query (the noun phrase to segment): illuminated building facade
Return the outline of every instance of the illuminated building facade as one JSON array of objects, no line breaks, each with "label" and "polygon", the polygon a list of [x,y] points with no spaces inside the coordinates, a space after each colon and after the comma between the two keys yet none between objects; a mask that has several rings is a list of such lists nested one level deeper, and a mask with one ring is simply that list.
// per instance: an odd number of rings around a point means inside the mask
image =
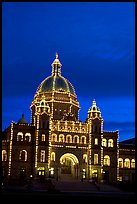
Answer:
[{"label": "illuminated building facade", "polygon": [[107,182],[114,183],[125,178],[132,181],[135,170],[135,147],[133,146],[124,147],[120,148],[119,139],[119,131],[109,132],[105,132],[103,129],[103,118],[95,100],[93,102],[88,112],[85,122],[81,122],[78,117],[80,108],[74,88],[70,82],[61,75],[61,64],[58,58],[58,54],[56,54],[56,58],[52,64],[52,74],[44,80],[42,81],[37,90],[30,107],[31,111],[31,122],[29,125],[22,114],[22,118],[17,123],[13,122],[11,124],[4,132],[5,135],[2,141],[2,157],[3,177],[15,179],[24,178],[29,178],[31,174],[33,178],[40,177],[52,177],[60,180],[66,175],[71,178],[78,179],[91,179],[95,178],[99,181],[105,180]]}]

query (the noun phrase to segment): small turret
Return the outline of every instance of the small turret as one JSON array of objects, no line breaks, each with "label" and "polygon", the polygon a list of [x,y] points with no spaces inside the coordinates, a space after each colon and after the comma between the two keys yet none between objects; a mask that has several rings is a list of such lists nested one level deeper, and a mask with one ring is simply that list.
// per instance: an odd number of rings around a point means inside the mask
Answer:
[{"label": "small turret", "polygon": [[97,118],[95,117],[99,118],[102,118],[101,115],[100,109],[97,107],[95,99],[94,99],[92,103],[92,106],[89,108],[88,113],[88,118]]},{"label": "small turret", "polygon": [[24,114],[22,114],[22,118],[20,120],[19,118],[18,124],[28,124],[27,120],[24,118]]}]

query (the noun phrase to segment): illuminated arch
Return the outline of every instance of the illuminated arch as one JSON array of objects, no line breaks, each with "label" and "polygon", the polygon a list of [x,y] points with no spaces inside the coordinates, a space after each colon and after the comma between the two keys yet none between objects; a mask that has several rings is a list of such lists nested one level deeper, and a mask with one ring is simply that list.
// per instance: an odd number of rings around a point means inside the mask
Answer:
[{"label": "illuminated arch", "polygon": [[55,161],[55,152],[51,152],[51,161]]},{"label": "illuminated arch", "polygon": [[7,161],[7,151],[6,150],[2,150],[2,161]]},{"label": "illuminated arch", "polygon": [[64,142],[64,136],[65,135],[61,134],[59,136],[59,142]]},{"label": "illuminated arch", "polygon": [[73,165],[75,165],[79,163],[78,159],[74,154],[70,153],[65,153],[65,154],[61,156],[60,161],[61,164],[63,164],[63,162],[65,159],[66,158],[70,159],[72,161]]},{"label": "illuminated arch", "polygon": [[17,135],[17,141],[23,141],[23,133],[22,132],[18,132]]},{"label": "illuminated arch", "polygon": [[131,168],[135,168],[135,159],[132,159],[131,162]]},{"label": "illuminated arch", "polygon": [[57,140],[57,135],[56,134],[52,134],[51,140],[52,142],[56,142]]},{"label": "illuminated arch", "polygon": [[72,143],[72,136],[71,135],[67,135],[66,138],[66,142],[68,143]]},{"label": "illuminated arch", "polygon": [[25,150],[21,150],[20,153],[19,159],[22,161],[27,161],[27,151]]},{"label": "illuminated arch", "polygon": [[25,140],[29,141],[30,143],[31,139],[31,134],[30,133],[26,133],[25,136]]},{"label": "illuminated arch", "polygon": [[107,142],[106,138],[103,138],[102,141],[102,146],[106,147],[107,146]]},{"label": "illuminated arch", "polygon": [[119,168],[123,168],[123,159],[121,158],[118,159],[118,164]]},{"label": "illuminated arch", "polygon": [[130,168],[130,159],[128,158],[127,157],[124,161],[124,167],[126,168]]},{"label": "illuminated arch", "polygon": [[81,138],[80,143],[82,144],[86,144],[86,136],[81,136],[80,140]]},{"label": "illuminated arch", "polygon": [[73,138],[73,143],[79,143],[79,136],[77,135],[76,134]]},{"label": "illuminated arch", "polygon": [[104,166],[110,166],[110,156],[106,155],[104,157]]},{"label": "illuminated arch", "polygon": [[113,147],[113,139],[109,139],[108,142],[108,147]]}]

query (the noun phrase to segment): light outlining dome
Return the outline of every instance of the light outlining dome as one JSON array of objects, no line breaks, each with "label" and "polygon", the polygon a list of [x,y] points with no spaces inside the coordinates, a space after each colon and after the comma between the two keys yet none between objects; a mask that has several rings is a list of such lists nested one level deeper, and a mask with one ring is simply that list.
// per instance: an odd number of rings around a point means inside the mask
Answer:
[{"label": "light outlining dome", "polygon": [[58,54],[56,52],[56,58],[52,64],[52,75],[43,80],[39,86],[36,92],[38,93],[49,92],[55,91],[62,92],[70,93],[74,95],[76,95],[75,92],[74,88],[70,82],[65,78],[62,76],[61,75],[61,66],[62,66],[58,58]]}]

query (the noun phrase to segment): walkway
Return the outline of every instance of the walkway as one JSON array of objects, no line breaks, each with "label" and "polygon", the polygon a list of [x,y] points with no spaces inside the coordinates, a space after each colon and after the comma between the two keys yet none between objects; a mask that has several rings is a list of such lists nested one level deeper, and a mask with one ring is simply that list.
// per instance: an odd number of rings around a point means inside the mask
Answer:
[{"label": "walkway", "polygon": [[95,202],[96,203],[101,202],[106,203],[107,200],[109,203],[113,201],[117,204],[117,201],[123,202],[125,204],[127,202],[129,204],[130,201],[132,204],[135,199],[135,193],[129,192],[124,192],[112,186],[104,184],[100,184],[98,189],[94,184],[87,181],[69,180],[70,181],[61,180],[63,181],[59,180],[51,179],[53,180],[46,181],[46,183],[41,183],[37,181],[34,181],[32,185],[28,189],[28,185],[22,186],[8,186],[3,187],[3,191],[2,198],[3,198],[5,202],[11,200],[14,202],[21,198],[21,201],[25,201],[29,198],[32,202],[37,200],[39,202],[41,198],[43,201],[50,200],[50,204],[54,202],[62,204],[61,203],[65,204],[86,202],[90,200],[92,200],[92,204],[94,200]]},{"label": "walkway", "polygon": [[102,184],[96,185],[88,181],[71,180],[67,181],[64,180],[62,181],[59,180],[59,181],[54,180],[52,181],[55,187],[55,189],[56,189],[62,192],[91,192],[89,193],[94,192],[115,192],[122,193],[122,191],[121,190],[117,188],[106,184]]}]

